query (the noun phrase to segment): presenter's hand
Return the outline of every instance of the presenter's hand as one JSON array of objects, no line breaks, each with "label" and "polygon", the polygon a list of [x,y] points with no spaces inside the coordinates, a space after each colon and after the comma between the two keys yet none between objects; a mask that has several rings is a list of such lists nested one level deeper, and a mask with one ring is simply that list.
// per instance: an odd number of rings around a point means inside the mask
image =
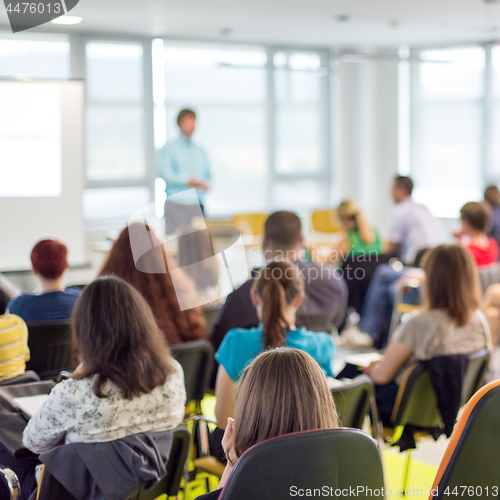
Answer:
[{"label": "presenter's hand", "polygon": [[195,177],[191,177],[188,182],[188,186],[191,187],[197,188],[206,191],[209,189],[209,184],[205,182],[201,181],[198,181]]}]

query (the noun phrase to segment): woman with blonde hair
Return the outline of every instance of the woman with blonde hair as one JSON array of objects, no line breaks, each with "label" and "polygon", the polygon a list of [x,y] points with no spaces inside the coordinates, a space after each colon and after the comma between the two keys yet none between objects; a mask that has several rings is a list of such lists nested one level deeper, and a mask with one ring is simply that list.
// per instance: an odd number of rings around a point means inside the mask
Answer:
[{"label": "woman with blonde hair", "polygon": [[346,200],[341,203],[337,209],[337,216],[344,230],[343,236],[341,240],[337,245],[334,251],[339,257],[335,260],[341,260],[348,255],[353,255],[353,256],[369,254],[377,254],[382,253],[382,243],[377,231],[372,228],[369,223],[366,216],[361,212],[357,204],[354,201]]},{"label": "woman with blonde hair", "polygon": [[377,385],[377,400],[383,422],[388,423],[394,404],[398,386],[402,379],[405,369],[415,360],[426,361],[437,357],[457,355],[468,355],[487,347],[491,350],[490,331],[484,314],[479,310],[480,302],[480,295],[477,271],[470,253],[460,245],[441,245],[429,251],[424,257],[423,266],[425,274],[424,285],[425,306],[423,312],[415,313],[395,331],[382,359],[372,364],[365,371]]},{"label": "woman with blonde hair", "polygon": [[[276,348],[261,353],[245,370],[236,388],[234,407],[234,418],[228,418],[222,445],[228,462],[218,488],[223,487],[227,481],[237,460],[251,447],[266,440],[286,434],[310,430],[334,428],[339,426],[334,404],[325,376],[317,362],[308,354],[302,350],[287,348]],[[211,493],[197,498],[201,500],[217,499],[221,492],[221,488]]]}]

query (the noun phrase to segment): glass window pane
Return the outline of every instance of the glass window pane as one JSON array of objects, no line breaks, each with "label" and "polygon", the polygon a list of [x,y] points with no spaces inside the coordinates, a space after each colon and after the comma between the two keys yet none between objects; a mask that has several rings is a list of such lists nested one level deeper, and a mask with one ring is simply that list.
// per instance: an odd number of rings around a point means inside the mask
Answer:
[{"label": "glass window pane", "polygon": [[70,75],[70,46],[67,35],[41,35],[35,37],[28,34],[18,35],[13,39],[12,34],[8,35],[0,34],[0,76],[24,76],[38,78],[68,79]]},{"label": "glass window pane", "polygon": [[292,173],[298,173],[302,174],[315,173],[321,170],[321,138],[319,108],[315,106],[281,106],[277,108],[276,125],[276,171],[283,174]]},{"label": "glass window pane", "polygon": [[87,179],[108,179],[139,178],[145,175],[144,135],[143,112],[142,106],[88,105],[86,119],[87,173]]},{"label": "glass window pane", "polygon": [[83,212],[85,220],[107,220],[120,219],[127,221],[136,212],[150,203],[150,190],[144,186],[138,187],[113,188],[91,189],[86,189],[83,194]]},{"label": "glass window pane", "polygon": [[479,98],[483,95],[484,87],[485,51],[480,47],[465,48],[421,51],[421,59],[432,61],[444,61],[440,63],[424,63],[420,65],[420,90],[422,98],[427,99],[449,100],[460,98]]},{"label": "glass window pane", "polygon": [[143,96],[143,45],[119,43],[91,42],[86,45],[87,69],[87,94],[90,100],[136,102],[141,100]]},{"label": "glass window pane", "polygon": [[[266,116],[264,107],[238,106],[196,106],[198,115],[195,141],[206,149],[210,161],[212,176],[211,189],[205,201],[208,214],[212,216],[222,216],[237,212],[248,212],[265,210],[267,202],[267,166],[266,133]],[[178,132],[174,129],[175,119],[179,110],[178,106],[169,105],[167,109],[167,123],[171,126],[169,138],[177,137]]]},{"label": "glass window pane", "polygon": [[167,44],[165,50],[166,86],[166,100],[170,102],[189,103],[195,102],[218,103],[264,103],[266,90],[266,78],[265,69],[267,57],[263,50],[237,47],[229,48],[208,47],[203,48],[189,44]]},{"label": "glass window pane", "polygon": [[434,215],[444,217],[457,217],[461,206],[466,202],[480,198],[482,185],[481,170],[481,153],[480,149],[482,128],[481,98],[483,94],[484,52],[483,48],[464,48],[460,49],[424,51],[421,58],[431,60],[451,60],[450,64],[424,63],[420,65],[419,87],[415,94],[417,98],[416,105],[413,109],[411,156],[411,173],[416,185],[414,196],[416,200],[427,205]]},{"label": "glass window pane", "polygon": [[492,66],[492,90],[493,96],[492,119],[492,124],[491,139],[489,144],[490,150],[490,160],[488,176],[488,181],[497,183],[500,182],[500,141],[496,138],[500,137],[500,47],[494,47],[491,52]]},{"label": "glass window pane", "polygon": [[284,209],[303,213],[313,209],[323,207],[328,205],[328,183],[321,180],[304,179],[298,180],[281,180],[275,183],[273,194],[273,210],[279,210]]}]

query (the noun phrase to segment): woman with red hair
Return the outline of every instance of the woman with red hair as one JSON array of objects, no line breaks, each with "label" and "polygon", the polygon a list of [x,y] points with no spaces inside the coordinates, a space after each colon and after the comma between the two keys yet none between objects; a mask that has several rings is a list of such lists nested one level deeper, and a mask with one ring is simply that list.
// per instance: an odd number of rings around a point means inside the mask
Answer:
[{"label": "woman with red hair", "polygon": [[99,275],[99,276],[114,275],[123,279],[139,290],[151,308],[159,327],[163,332],[169,345],[176,344],[207,337],[205,321],[200,306],[182,311],[177,297],[178,293],[196,294],[194,287],[187,277],[182,285],[183,290],[179,289],[178,278],[180,274],[177,269],[175,289],[169,270],[177,266],[176,262],[168,258],[161,243],[147,225],[136,223],[130,226],[135,237],[147,239],[147,241],[137,242],[141,248],[152,248],[135,261],[131,246],[129,226],[125,228],[115,242]]},{"label": "woman with red hair", "polygon": [[42,287],[42,293],[38,295],[26,293],[10,300],[7,307],[8,311],[21,317],[27,323],[39,321],[64,320],[70,318],[74,306],[82,290],[64,288],[64,273],[69,266],[67,259],[68,249],[64,244],[55,240],[47,239],[37,242],[31,253],[32,268],[33,272],[40,280]]}]

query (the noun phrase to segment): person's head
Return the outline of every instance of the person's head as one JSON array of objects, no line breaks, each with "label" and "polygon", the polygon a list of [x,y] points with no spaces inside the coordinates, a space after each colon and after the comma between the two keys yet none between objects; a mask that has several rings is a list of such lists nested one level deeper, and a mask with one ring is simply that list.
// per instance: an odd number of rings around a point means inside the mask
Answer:
[{"label": "person's head", "polygon": [[462,224],[462,233],[469,236],[474,236],[480,233],[485,233],[487,230],[489,222],[489,215],[488,211],[484,205],[476,202],[468,202],[460,209],[460,216]]},{"label": "person's head", "polygon": [[[116,275],[134,286],[143,296],[151,308],[160,328],[165,334],[171,343],[176,343],[205,336],[205,322],[199,308],[181,311],[179,303],[169,270],[171,266],[163,247],[153,231],[146,225],[142,223],[134,223],[124,229],[115,242],[98,276]],[[131,238],[141,251],[150,248],[135,263],[132,251]],[[193,286],[191,286],[182,293],[196,293]]]},{"label": "person's head", "polygon": [[46,239],[38,242],[31,251],[31,260],[34,274],[39,275],[43,280],[54,281],[62,277],[65,271],[69,266],[67,259],[68,250],[66,246],[58,241],[49,239]]},{"label": "person's head", "polygon": [[413,182],[411,178],[406,176],[396,176],[393,181],[392,185],[391,194],[394,202],[399,203],[403,201],[412,195],[413,187]]},{"label": "person's head", "polygon": [[475,310],[480,306],[480,292],[477,271],[470,253],[463,247],[459,245],[441,245],[427,252],[423,259],[423,267],[426,276],[425,285],[425,293],[427,310],[444,309],[450,318],[455,321],[458,326],[462,326],[466,324]]},{"label": "person's head", "polygon": [[185,137],[190,138],[194,132],[196,125],[196,114],[193,110],[189,109],[182,109],[179,113],[177,117],[177,124],[181,132]]},{"label": "person's head", "polygon": [[237,458],[254,445],[268,439],[287,434],[297,432],[338,427],[339,425],[332,396],[328,388],[326,378],[318,364],[307,352],[289,348],[279,348],[266,351],[259,355],[246,369],[236,388],[234,414],[233,438],[234,450]]},{"label": "person's head", "polygon": [[265,222],[264,231],[263,249],[266,260],[297,260],[304,245],[304,241],[301,232],[301,222],[299,217],[294,213],[287,211],[278,211],[270,215]]},{"label": "person's head", "polygon": [[487,187],[484,193],[484,198],[487,203],[492,207],[495,207],[500,205],[500,191],[498,187],[494,185],[492,185]]},{"label": "person's head", "polygon": [[299,270],[295,264],[283,261],[270,263],[258,272],[253,284],[251,292],[252,301],[257,310],[258,316],[263,325],[265,347],[278,347],[286,342],[286,335],[288,331],[295,324],[295,314],[302,302],[304,295],[304,282]]},{"label": "person's head", "polygon": [[80,352],[83,365],[83,372],[79,377],[84,378],[97,375],[94,385],[94,391],[98,397],[105,397],[105,384],[109,381],[119,388],[123,396],[128,399],[151,392],[154,388],[165,383],[167,378],[173,371],[172,359],[164,336],[159,329],[152,312],[142,295],[133,287],[120,278],[108,276],[96,280],[85,287],[74,308],[71,320],[73,335]]},{"label": "person's head", "polygon": [[337,216],[339,220],[343,227],[347,230],[358,230],[357,217],[361,214],[358,205],[354,201],[346,200],[341,202],[337,209]]}]

